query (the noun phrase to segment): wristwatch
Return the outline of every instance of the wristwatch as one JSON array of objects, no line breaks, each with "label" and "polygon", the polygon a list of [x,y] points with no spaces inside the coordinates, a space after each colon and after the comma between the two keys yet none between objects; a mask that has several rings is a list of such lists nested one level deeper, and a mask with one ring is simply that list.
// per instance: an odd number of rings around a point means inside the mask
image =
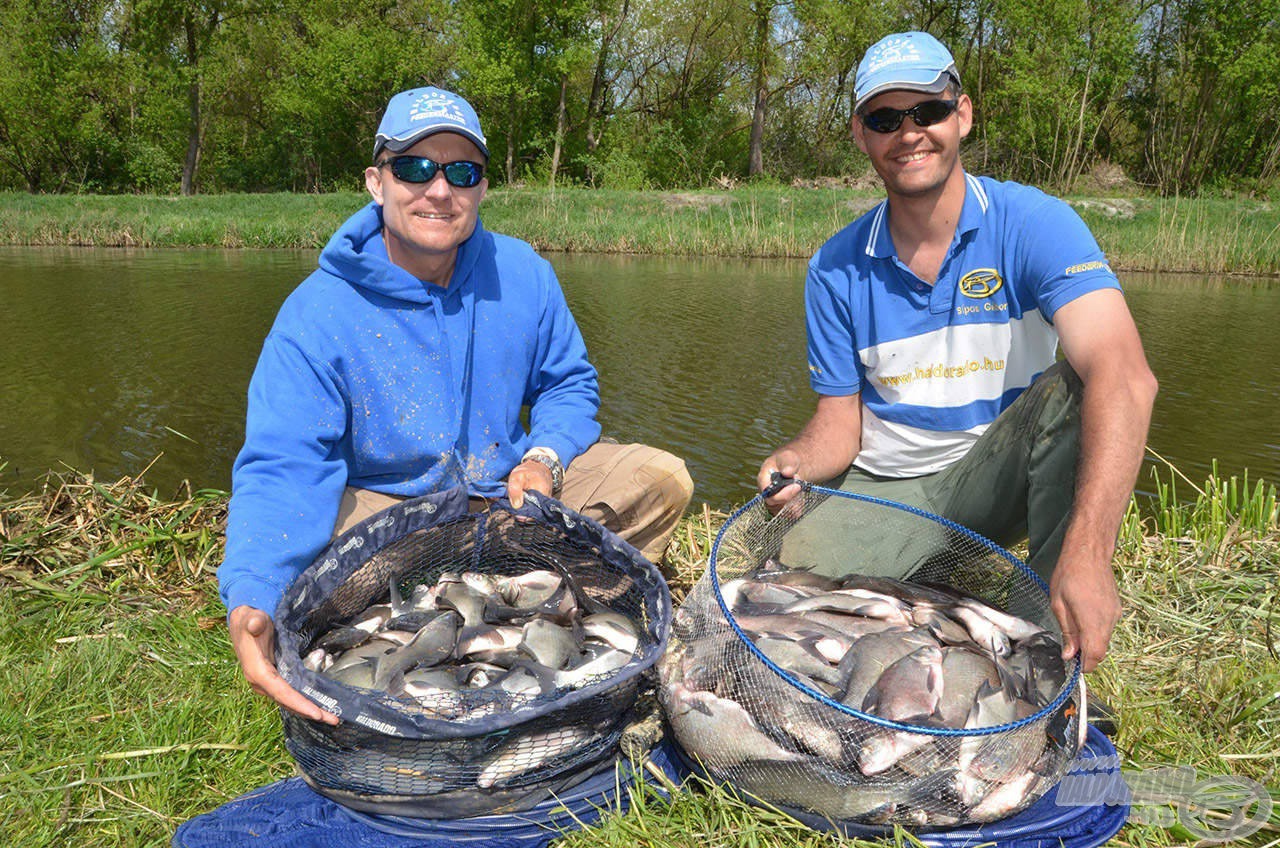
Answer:
[{"label": "wristwatch", "polygon": [[531,460],[542,464],[550,471],[552,479],[552,496],[557,495],[561,490],[563,483],[564,469],[556,453],[548,448],[535,447],[526,452],[522,458],[522,462]]}]

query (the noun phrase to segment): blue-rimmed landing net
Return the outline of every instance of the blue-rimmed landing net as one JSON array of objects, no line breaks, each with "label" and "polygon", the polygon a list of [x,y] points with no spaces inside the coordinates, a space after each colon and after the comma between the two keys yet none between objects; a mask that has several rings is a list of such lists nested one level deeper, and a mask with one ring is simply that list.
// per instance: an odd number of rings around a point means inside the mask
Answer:
[{"label": "blue-rimmed landing net", "polygon": [[[911,507],[803,483],[802,492],[775,517],[758,497],[730,517],[716,538],[707,572],[674,615],[672,645],[663,661],[660,696],[674,736],[687,758],[708,777],[766,803],[838,821],[941,829],[1004,818],[1028,807],[1059,781],[1081,746],[1083,694],[1078,662],[1063,666],[1057,654],[1061,637],[1044,582],[1007,550],[955,523]],[[1034,661],[1017,653],[1021,644],[1012,640],[1003,650],[1019,663],[1017,674],[1000,664],[999,682],[1011,701],[1020,681],[1040,680],[1040,695],[1025,695],[1016,711],[959,707],[971,684],[955,681],[947,708],[969,718],[948,725],[936,715],[897,721],[869,711],[866,697],[852,692],[858,662],[836,663],[840,651],[859,636],[840,641],[840,619],[817,616],[822,626],[809,629],[786,617],[770,584],[888,586],[883,577],[904,581],[906,594],[923,598],[904,608],[921,618],[946,597],[970,598],[1029,623],[1029,629],[1046,631],[1026,640],[1037,647]],[[819,639],[826,639],[831,673],[809,663]],[[975,690],[985,704],[997,703],[988,682]],[[953,641],[940,643],[940,652],[972,650]],[[799,655],[788,638],[811,650]]]}]

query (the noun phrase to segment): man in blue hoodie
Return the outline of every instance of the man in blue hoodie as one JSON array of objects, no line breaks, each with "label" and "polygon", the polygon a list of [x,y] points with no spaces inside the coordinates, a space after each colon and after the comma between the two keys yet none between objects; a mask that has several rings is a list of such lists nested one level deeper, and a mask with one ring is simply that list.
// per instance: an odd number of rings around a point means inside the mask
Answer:
[{"label": "man in blue hoodie", "polygon": [[[488,152],[476,113],[465,99],[430,86],[398,93],[387,104],[364,181],[373,200],[336,231],[320,255],[319,266],[285,301],[265,342],[250,386],[245,444],[234,465],[225,559],[218,573],[233,646],[251,688],[304,717],[335,724],[338,719],[292,689],[274,670],[272,615],[286,587],[336,534],[399,499],[465,484],[473,498],[507,497],[519,507],[527,490],[548,494],[604,524],[655,561],[662,556],[672,531],[692,496],[692,483],[682,460],[652,447],[599,443],[597,374],[550,265],[522,241],[485,231],[479,220]],[[529,407],[529,431],[520,420],[524,406]]]}]

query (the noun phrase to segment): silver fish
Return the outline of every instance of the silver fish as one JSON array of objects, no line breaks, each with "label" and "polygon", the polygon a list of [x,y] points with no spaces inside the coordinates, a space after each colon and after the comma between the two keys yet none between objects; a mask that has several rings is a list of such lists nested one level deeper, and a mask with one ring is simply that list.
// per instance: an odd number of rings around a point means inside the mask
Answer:
[{"label": "silver fish", "polygon": [[484,625],[484,612],[488,596],[478,591],[458,577],[446,580],[446,575],[442,575],[438,583],[439,587],[436,598],[436,607],[457,611],[462,617],[464,626],[469,628]]},{"label": "silver fish", "polygon": [[639,645],[639,636],[634,623],[629,617],[616,613],[607,612],[590,614],[584,617],[581,622],[583,638],[599,640],[629,655],[634,654]]},{"label": "silver fish", "polygon": [[584,654],[588,659],[565,670],[554,672],[553,680],[555,688],[579,688],[604,677],[624,667],[631,661],[632,655],[611,647],[604,647],[599,654],[593,656]]},{"label": "silver fish", "polygon": [[927,633],[921,630],[891,631],[863,636],[855,642],[841,662],[840,669],[847,674],[844,693],[841,702],[861,710],[868,694],[887,669],[901,659],[918,649],[937,645]]},{"label": "silver fish", "polygon": [[313,648],[321,649],[329,653],[338,653],[352,649],[368,641],[372,634],[373,630],[350,626],[338,626],[325,633],[313,643]]},{"label": "silver fish", "polygon": [[561,627],[546,619],[534,619],[524,625],[519,648],[530,656],[537,662],[554,670],[560,670],[566,667],[570,659],[578,654],[581,648],[581,641],[568,629]]},{"label": "silver fish", "polygon": [[938,718],[945,727],[963,728],[984,683],[988,688],[1000,686],[1001,680],[994,661],[974,650],[954,646],[943,649],[942,671],[945,687],[937,709]]},{"label": "silver fish", "polygon": [[446,611],[424,626],[406,645],[379,658],[372,688],[385,688],[392,676],[419,666],[432,666],[444,661],[451,656],[455,648],[458,625],[457,615]]},{"label": "silver fish", "polygon": [[587,728],[577,725],[529,734],[506,746],[483,767],[475,783],[481,788],[491,788],[511,778],[539,768],[559,757],[583,747],[598,735]]},{"label": "silver fish", "polygon": [[686,751],[716,769],[726,769],[753,760],[763,760],[772,763],[802,762],[806,760],[805,755],[781,747],[762,731],[752,716],[736,701],[718,697],[711,692],[695,691],[677,682],[665,688],[667,716],[678,741]]},{"label": "silver fish", "polygon": [[944,687],[942,668],[943,651],[936,645],[930,645],[916,650],[887,668],[868,693],[862,705],[863,710],[887,719],[904,723],[922,721],[934,715],[940,702]]}]

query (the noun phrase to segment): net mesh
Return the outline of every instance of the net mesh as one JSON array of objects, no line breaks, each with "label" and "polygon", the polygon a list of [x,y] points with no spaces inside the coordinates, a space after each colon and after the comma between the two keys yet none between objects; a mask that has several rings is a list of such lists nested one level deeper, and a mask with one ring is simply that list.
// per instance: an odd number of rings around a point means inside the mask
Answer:
[{"label": "net mesh", "polygon": [[[466,510],[466,498],[429,496],[394,507],[340,537],[290,589],[277,615],[278,664],[287,681],[344,719],[336,728],[282,712],[287,746],[307,781],[320,792],[360,810],[433,818],[451,818],[527,809],[613,761],[619,737],[641,692],[651,685],[649,671],[665,648],[671,606],[661,574],[637,552],[605,529],[550,500],[531,495],[519,512],[502,505],[475,514]],[[310,668],[304,660],[326,634],[346,626],[372,606],[387,603],[394,587],[404,599],[463,574],[499,579],[532,572],[559,574],[572,597],[564,602],[566,627],[590,614],[617,614],[632,622],[639,641],[630,658],[598,671],[587,661],[561,672],[553,684],[509,690],[474,677],[505,672],[488,664],[465,663],[455,655],[431,669],[450,675],[457,684],[395,694],[383,689],[348,685]]]},{"label": "net mesh", "polygon": [[1002,818],[1026,808],[1059,780],[1081,744],[1079,669],[1062,666],[1059,635],[1044,583],[1009,552],[951,522],[910,507],[804,484],[801,493],[775,517],[758,497],[728,520],[713,545],[710,567],[674,616],[672,647],[662,662],[661,700],[677,743],[707,776],[768,804],[815,813],[830,820],[889,826],[947,827]]}]

